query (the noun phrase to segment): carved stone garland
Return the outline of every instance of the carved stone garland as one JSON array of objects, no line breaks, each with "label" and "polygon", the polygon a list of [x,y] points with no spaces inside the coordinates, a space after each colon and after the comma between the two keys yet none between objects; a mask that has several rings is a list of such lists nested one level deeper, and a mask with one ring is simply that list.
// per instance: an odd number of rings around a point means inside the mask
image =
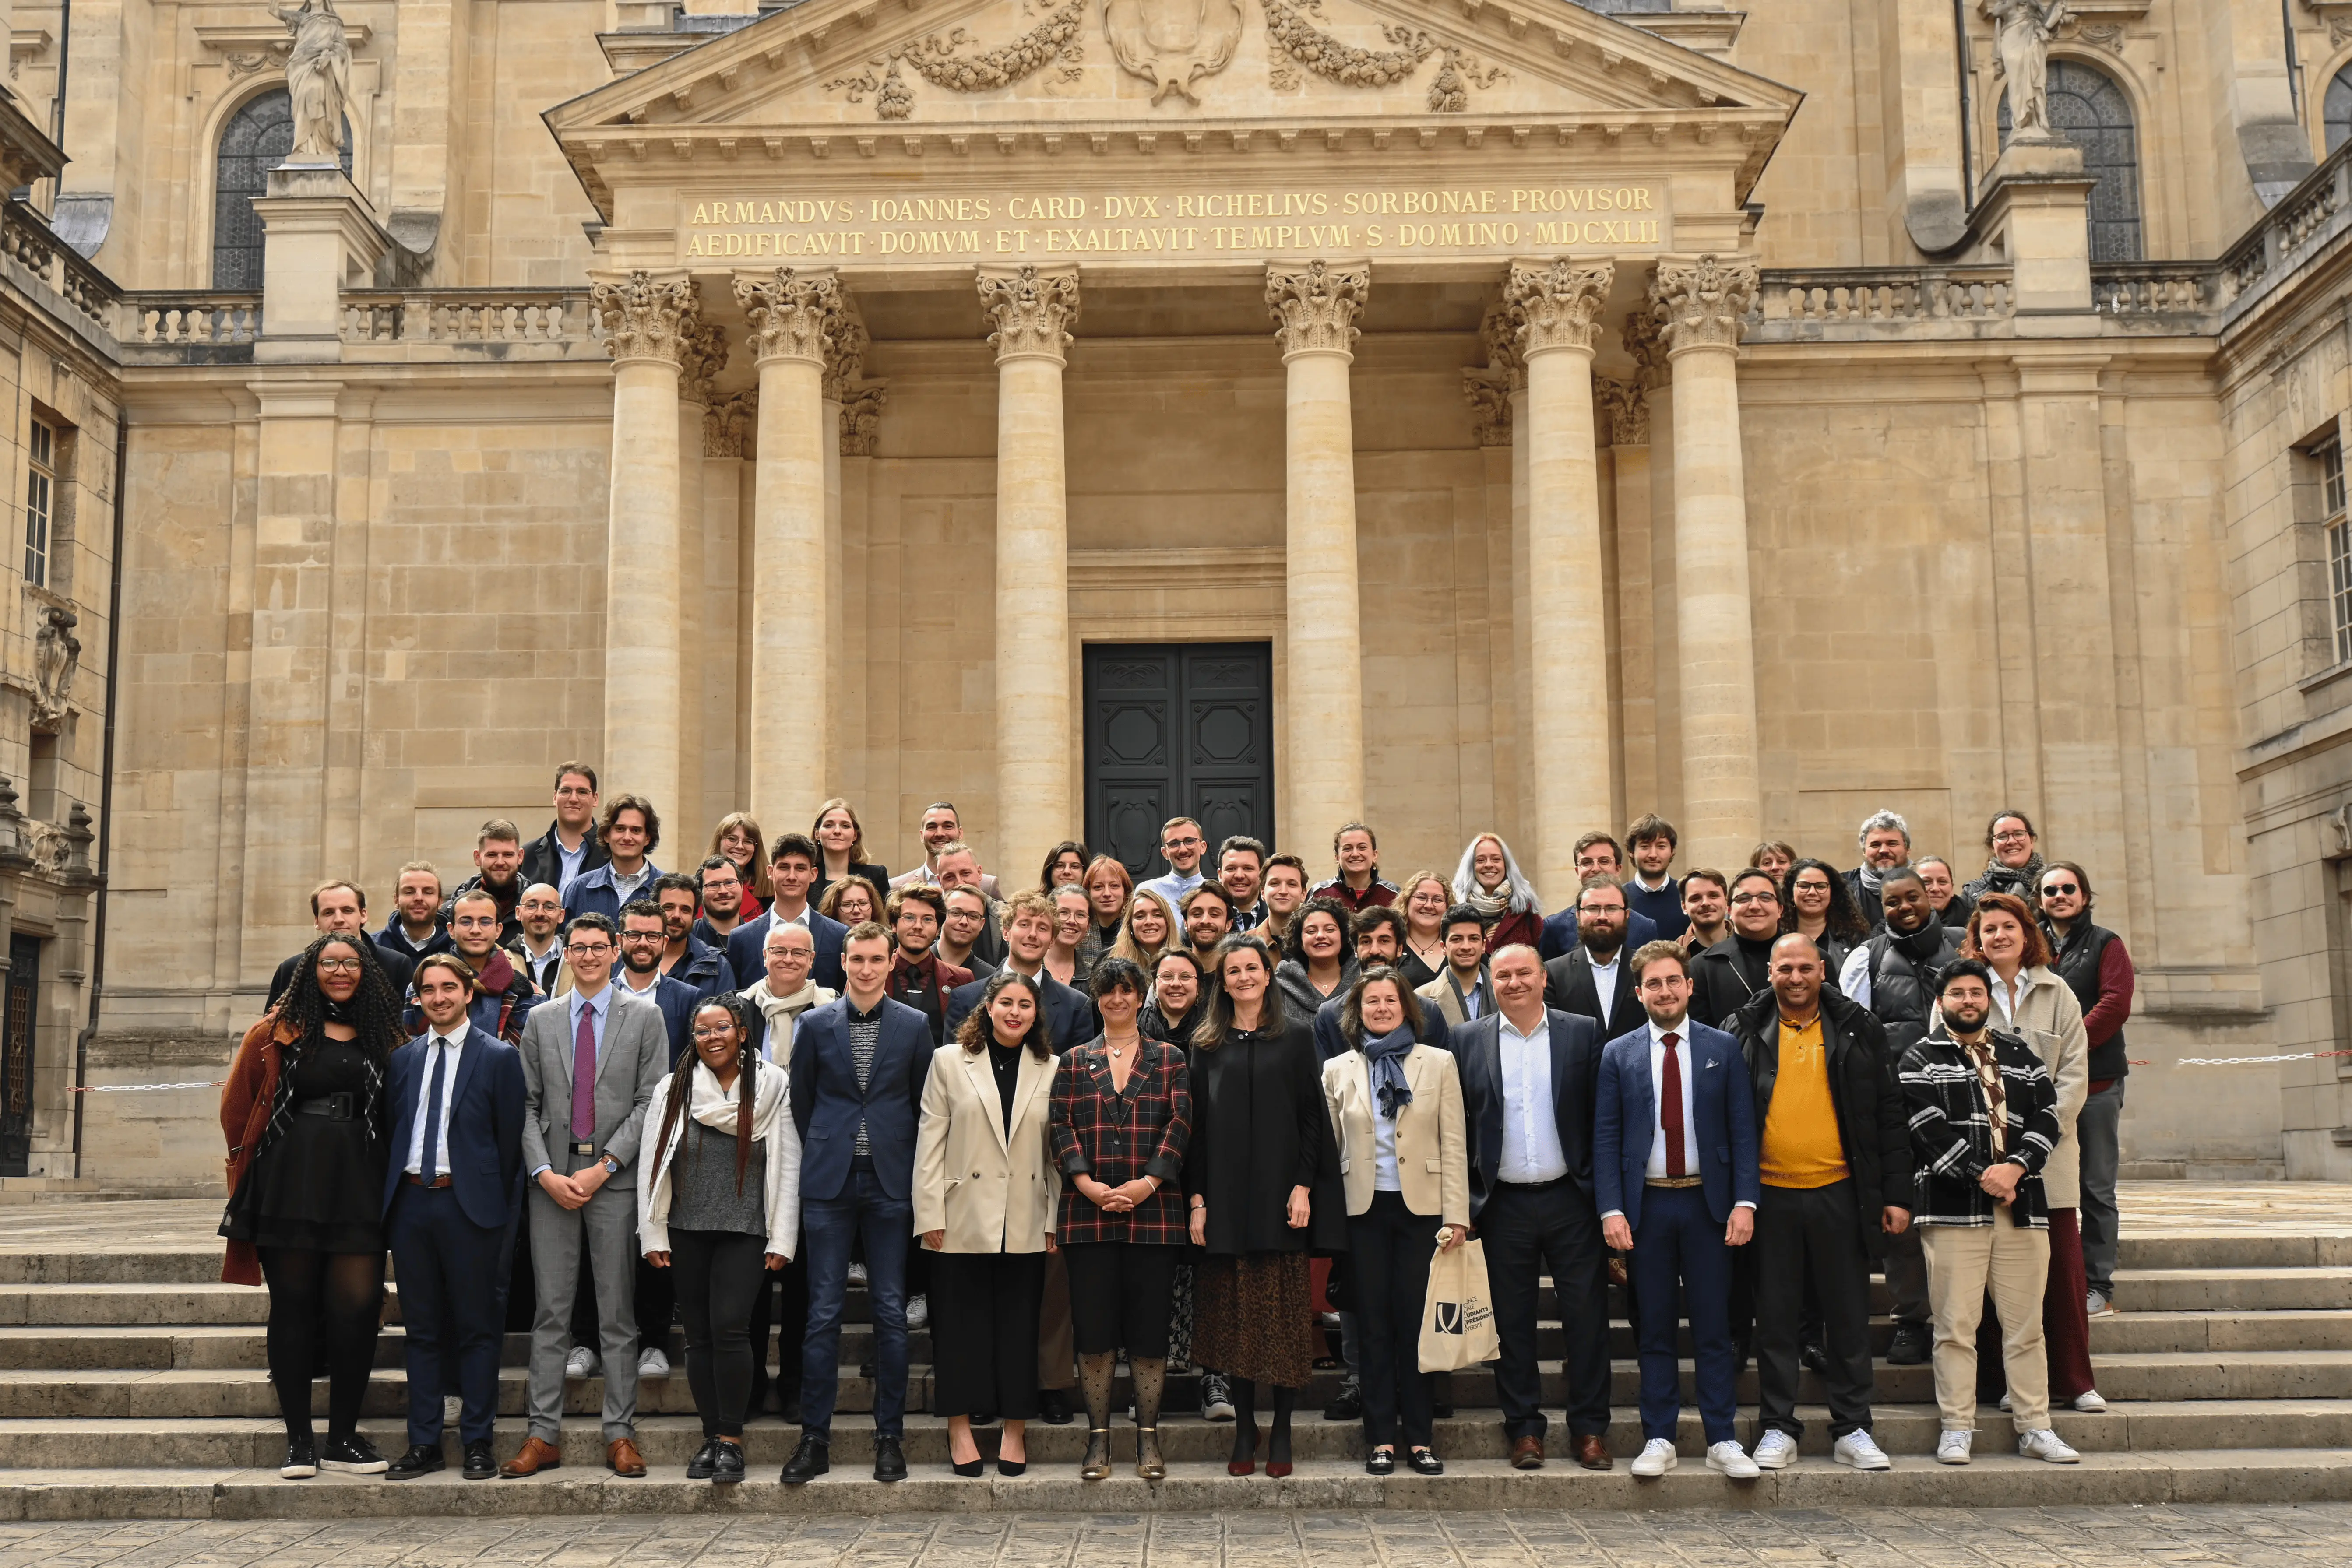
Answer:
[{"label": "carved stone garland", "polygon": [[682,365],[691,345],[698,342],[702,329],[698,286],[688,277],[655,279],[646,271],[635,271],[625,280],[594,282],[592,288],[592,311],[605,332],[607,351],[615,361],[637,359],[657,359]]},{"label": "carved stone garland", "polygon": [[1381,88],[1407,81],[1433,53],[1444,57],[1428,91],[1427,107],[1432,112],[1458,113],[1467,110],[1471,89],[1487,89],[1510,74],[1502,67],[1487,68],[1460,47],[1411,28],[1385,26],[1381,29],[1391,48],[1375,51],[1341,43],[1307,19],[1309,13],[1319,15],[1319,0],[1263,0],[1270,44],[1269,68],[1275,89],[1287,91],[1300,84],[1298,67],[1344,86]]}]

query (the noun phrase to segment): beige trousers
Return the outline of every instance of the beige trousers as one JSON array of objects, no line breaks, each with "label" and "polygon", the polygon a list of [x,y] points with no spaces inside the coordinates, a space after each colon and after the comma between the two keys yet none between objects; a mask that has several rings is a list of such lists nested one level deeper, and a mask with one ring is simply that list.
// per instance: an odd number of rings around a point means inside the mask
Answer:
[{"label": "beige trousers", "polygon": [[1943,1429],[1974,1430],[1977,1421],[1977,1338],[1986,1293],[1990,1292],[2001,1326],[2003,1354],[2014,1428],[2019,1434],[2051,1427],[2042,1304],[2050,1259],[2048,1231],[2012,1224],[2002,1208],[1990,1227],[1928,1226],[1919,1228],[1927,1261],[1934,1333],[1933,1366]]}]

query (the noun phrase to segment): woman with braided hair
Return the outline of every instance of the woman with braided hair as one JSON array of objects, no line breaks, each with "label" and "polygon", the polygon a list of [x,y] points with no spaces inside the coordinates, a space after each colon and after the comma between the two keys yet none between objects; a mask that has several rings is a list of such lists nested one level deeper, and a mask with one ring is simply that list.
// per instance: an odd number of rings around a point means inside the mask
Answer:
[{"label": "woman with braided hair", "polygon": [[[220,1103],[231,1196],[218,1233],[228,1240],[223,1280],[269,1287],[267,1358],[289,1440],[282,1477],[308,1479],[320,1469],[380,1474],[388,1464],[356,1429],[379,1327],[386,1242],[383,1219],[388,1119],[383,1086],[390,1055],[405,1039],[395,998],[373,944],[362,936],[331,934],[315,939],[297,961],[280,1005],[246,1032]],[[314,1439],[310,1385],[322,1352],[330,1383],[329,1434],[322,1455]]]},{"label": "woman with braided hair", "polygon": [[640,1205],[640,1244],[648,1263],[673,1270],[686,1343],[687,1373],[706,1439],[687,1468],[688,1478],[730,1485],[745,1479],[742,1433],[754,1373],[750,1319],[764,1275],[785,1269],[798,1245],[800,1145],[784,1067],[760,1060],[755,1043],[765,1023],[751,1001],[730,993],[702,1001],[689,1021],[693,1052],[656,1085],[647,1107],[658,1128]]}]

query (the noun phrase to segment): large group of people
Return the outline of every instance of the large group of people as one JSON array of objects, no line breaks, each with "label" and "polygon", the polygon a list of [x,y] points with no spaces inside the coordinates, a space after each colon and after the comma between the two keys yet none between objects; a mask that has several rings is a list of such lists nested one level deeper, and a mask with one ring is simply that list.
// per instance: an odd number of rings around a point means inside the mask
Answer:
[{"label": "large group of people", "polygon": [[[1895,1317],[1890,1362],[1933,1364],[1944,1463],[1969,1461],[1980,1388],[2001,1393],[2025,1456],[2068,1463],[2052,1405],[2095,1411],[2087,1319],[2114,1310],[2116,1144],[2134,972],[2079,863],[2044,860],[2023,812],[1990,819],[1984,872],[1965,883],[1887,810],[1862,823],[1851,871],[1768,841],[1741,869],[1676,868],[1676,830],[1654,814],[1576,842],[1578,883],[1549,912],[1500,835],[1477,833],[1452,869],[1384,878],[1371,827],[1343,824],[1322,878],[1298,855],[1170,821],[1156,877],[1068,841],[1026,879],[986,873],[949,802],[924,810],[922,863],[895,877],[870,858],[854,806],[829,800],[805,834],[729,814],[691,873],[663,871],[657,808],[566,762],[543,837],[488,821],[462,883],[419,861],[399,869],[393,917],[372,932],[361,887],[336,880],[311,895],[318,936],[280,967],[226,1084],[227,1280],[268,1286],[268,1363],[287,1427],[286,1477],[335,1470],[409,1479],[444,1469],[445,1396],[456,1396],[465,1477],[523,1477],[560,1467],[567,1380],[600,1375],[606,1466],[638,1477],[637,1379],[667,1375],[674,1323],[704,1438],[688,1476],[740,1482],[745,1422],[772,1413],[800,1427],[783,1483],[827,1473],[851,1291],[869,1308],[875,1478],[903,1479],[910,1333],[927,1328],[953,1471],[1024,1469],[1028,1422],[1086,1419],[1085,1479],[1110,1476],[1114,1416],[1131,1412],[1138,1475],[1165,1476],[1159,1428],[1171,1368],[1197,1370],[1203,1416],[1234,1423],[1231,1474],[1289,1474],[1296,1409],[1336,1322],[1344,1380],[1324,1418],[1361,1423],[1368,1471],[1438,1474],[1454,1378],[1421,1364],[1432,1265],[1475,1239],[1496,1338],[1494,1396],[1514,1467],[1546,1463],[1539,1286],[1554,1287],[1571,1458],[1610,1469],[1610,1285],[1622,1285],[1639,1353],[1640,1477],[1675,1468],[1685,1324],[1707,1466],[1738,1479],[1795,1462],[1801,1368],[1825,1386],[1835,1463],[1888,1468],[1872,1436],[1871,1273],[1884,1268]],[[405,1451],[387,1460],[356,1427],[379,1326],[387,1252],[399,1281],[409,1398]],[[527,1433],[503,1463],[493,1450],[500,1338],[511,1321],[530,1330]],[[1758,1366],[1759,1437],[1736,1440],[1736,1376]],[[324,1444],[310,1416],[320,1370],[330,1381]]]}]

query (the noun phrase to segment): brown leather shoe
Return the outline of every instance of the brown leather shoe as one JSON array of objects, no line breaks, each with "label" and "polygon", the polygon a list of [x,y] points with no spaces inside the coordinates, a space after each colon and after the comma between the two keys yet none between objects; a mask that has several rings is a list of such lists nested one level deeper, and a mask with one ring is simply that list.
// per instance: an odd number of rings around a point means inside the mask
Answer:
[{"label": "brown leather shoe", "polygon": [[1533,1436],[1523,1436],[1513,1442],[1509,1461],[1514,1469],[1528,1470],[1543,1468],[1545,1457],[1540,1439]]},{"label": "brown leather shoe", "polygon": [[515,1458],[499,1467],[499,1476],[509,1479],[527,1478],[543,1470],[562,1468],[561,1451],[556,1446],[532,1436],[528,1437]]},{"label": "brown leather shoe", "polygon": [[1573,1456],[1580,1466],[1591,1470],[1607,1470],[1612,1468],[1613,1462],[1603,1437],[1598,1435],[1585,1435],[1575,1437],[1572,1447]]},{"label": "brown leather shoe", "polygon": [[607,1453],[608,1466],[616,1475],[626,1478],[641,1478],[646,1475],[646,1466],[632,1439],[623,1438],[609,1443]]}]

